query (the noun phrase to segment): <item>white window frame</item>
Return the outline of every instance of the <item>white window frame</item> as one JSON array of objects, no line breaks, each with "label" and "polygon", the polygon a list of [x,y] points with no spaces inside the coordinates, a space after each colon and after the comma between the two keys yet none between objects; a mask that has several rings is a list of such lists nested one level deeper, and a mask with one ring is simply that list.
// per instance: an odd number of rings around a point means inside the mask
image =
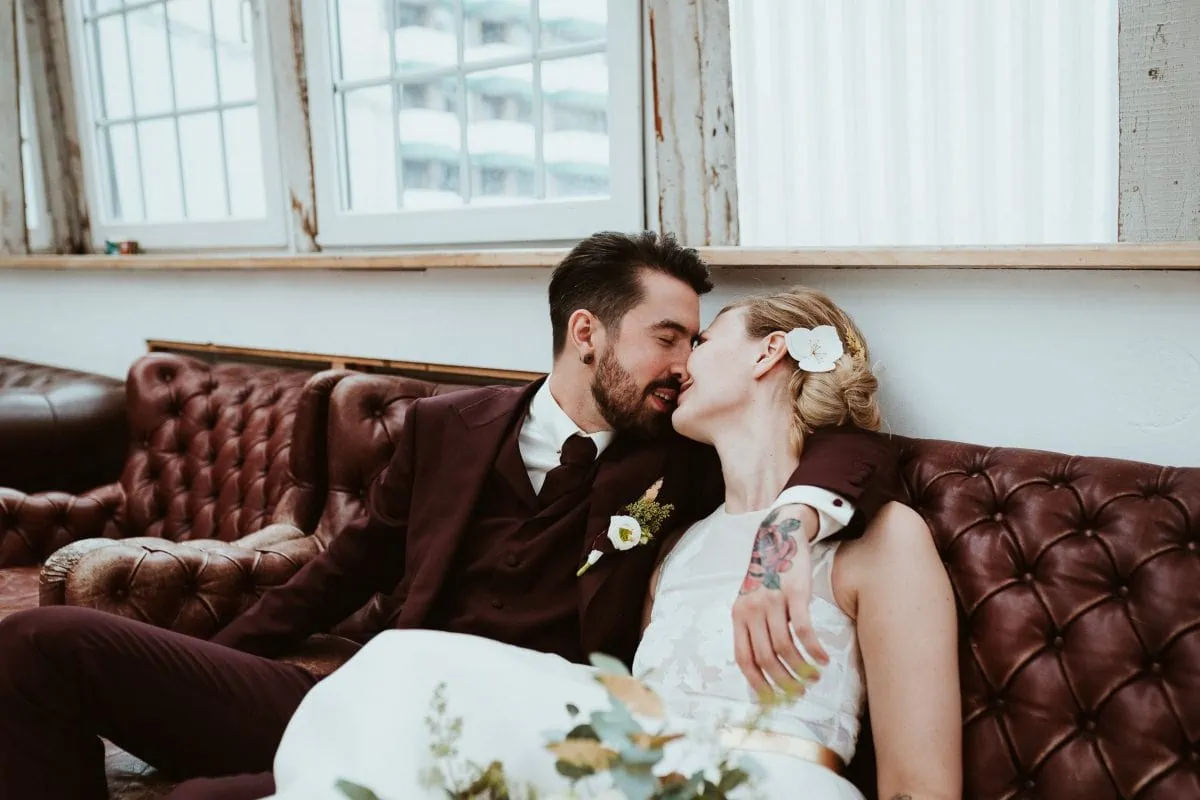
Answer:
[{"label": "white window frame", "polygon": [[[104,186],[108,165],[97,140],[97,105],[99,76],[93,68],[91,53],[84,40],[84,13],[86,0],[66,0],[67,23],[73,80],[75,87],[88,200],[90,208],[93,245],[101,251],[106,240],[136,240],[142,250],[169,251],[173,250],[282,248],[287,245],[287,222],[278,146],[274,89],[268,52],[267,32],[258,0],[246,0],[250,6],[255,46],[256,90],[264,182],[265,216],[255,219],[216,220],[168,222],[125,222],[109,218]],[[125,12],[161,4],[161,0],[126,0]]]},{"label": "white window frame", "polygon": [[[376,246],[412,246],[504,244],[520,242],[566,242],[583,238],[601,229],[638,230],[644,227],[641,25],[641,3],[636,0],[607,0],[606,56],[608,67],[609,195],[601,198],[565,198],[430,210],[403,210],[378,213],[346,211],[341,199],[334,83],[330,37],[331,15],[337,12],[332,0],[303,0],[304,25],[315,185],[319,226],[318,243],[324,248]],[[537,14],[537,0],[532,1],[532,13]],[[462,174],[459,180],[470,181],[470,174]]]},{"label": "white window frame", "polygon": [[28,155],[29,163],[23,163],[23,174],[26,169],[31,179],[25,183],[25,192],[32,195],[32,204],[36,208],[38,216],[37,225],[30,225],[27,214],[30,198],[26,198],[26,225],[28,245],[31,252],[42,252],[51,250],[53,246],[52,226],[47,203],[46,183],[42,160],[36,111],[33,105],[32,75],[30,69],[23,13],[18,12],[16,16],[19,74],[19,107],[27,128],[21,135],[22,145],[28,145],[23,156]]}]

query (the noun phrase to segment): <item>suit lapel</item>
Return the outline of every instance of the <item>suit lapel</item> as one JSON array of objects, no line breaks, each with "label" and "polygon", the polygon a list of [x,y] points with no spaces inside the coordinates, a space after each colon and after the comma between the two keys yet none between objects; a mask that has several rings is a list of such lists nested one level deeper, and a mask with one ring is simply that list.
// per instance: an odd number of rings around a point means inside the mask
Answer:
[{"label": "suit lapel", "polygon": [[453,407],[456,413],[448,416],[442,436],[424,462],[425,468],[436,470],[437,478],[428,483],[439,488],[436,495],[422,497],[422,537],[431,537],[430,558],[425,558],[423,567],[415,577],[405,610],[419,619],[440,588],[466,531],[490,469],[496,462],[511,426],[518,423],[517,416],[523,413],[542,380],[524,387],[500,388],[483,397],[464,398],[466,405]]},{"label": "suit lapel", "polygon": [[580,556],[581,565],[593,548],[604,550],[605,555],[579,578],[581,607],[581,618],[585,625],[587,610],[600,587],[625,558],[638,557],[637,549],[621,552],[614,551],[606,536],[611,516],[621,514],[624,506],[639,498],[662,474],[666,462],[667,448],[661,441],[639,442],[635,440],[625,441],[618,439],[603,456],[598,466],[588,516],[588,526]]},{"label": "suit lapel", "polygon": [[519,440],[523,420],[519,419],[509,427],[509,434],[503,438],[494,463],[498,472],[511,487],[526,507],[531,510],[537,510],[538,501],[533,489],[520,449]]}]

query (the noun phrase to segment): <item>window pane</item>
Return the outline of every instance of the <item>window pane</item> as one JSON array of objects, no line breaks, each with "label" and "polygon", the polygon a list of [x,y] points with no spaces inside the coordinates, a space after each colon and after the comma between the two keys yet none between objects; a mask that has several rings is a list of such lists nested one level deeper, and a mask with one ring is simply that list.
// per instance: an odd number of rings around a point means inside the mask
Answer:
[{"label": "window pane", "polygon": [[139,123],[138,132],[143,167],[149,179],[144,184],[147,221],[177,221],[183,219],[182,192],[180,183],[178,154],[174,120],[168,118]]},{"label": "window pane", "polygon": [[266,210],[262,156],[262,145],[257,108],[243,108],[224,111],[225,144],[232,209],[232,216],[236,218],[259,218],[265,216]]},{"label": "window pane", "polygon": [[396,7],[395,54],[398,72],[453,66],[458,63],[456,24],[456,17],[453,3],[446,0],[398,0]]},{"label": "window pane", "polygon": [[607,13],[607,0],[539,0],[539,12],[542,48],[548,48],[592,41],[601,42],[606,39]]},{"label": "window pane", "polygon": [[390,22],[386,7],[391,0],[338,0],[336,9],[340,59],[340,77],[345,80],[357,80],[366,78],[385,77],[390,74],[389,26]]},{"label": "window pane", "polygon": [[530,54],[532,37],[531,12],[529,0],[463,0],[465,45],[463,58],[467,63]]},{"label": "window pane", "polygon": [[430,208],[462,205],[460,184],[461,142],[457,78],[448,77],[420,83],[403,84],[400,88],[399,130],[403,163],[403,205],[407,208]]},{"label": "window pane", "polygon": [[532,113],[532,63],[468,74],[468,147],[471,165],[473,202],[491,202],[534,197],[535,141]]},{"label": "window pane", "polygon": [[122,118],[131,116],[133,111],[129,79],[124,23],[122,15],[102,18],[93,28],[100,80],[100,116],[108,118]]},{"label": "window pane", "polygon": [[143,220],[140,190],[140,176],[133,124],[119,124],[108,127],[103,138],[107,146],[107,157],[109,188],[110,215],[115,221],[134,222]]},{"label": "window pane", "polygon": [[227,217],[225,172],[223,165],[219,113],[183,115],[179,120],[184,174],[184,185],[189,220],[217,219]]},{"label": "window pane", "polygon": [[220,89],[222,101],[226,103],[250,101],[256,99],[256,93],[253,30],[250,7],[234,0],[214,0],[213,8],[219,59]]},{"label": "window pane", "polygon": [[119,9],[122,5],[122,0],[90,0],[91,4],[91,11],[94,13],[102,13],[110,10]]},{"label": "window pane", "polygon": [[542,64],[543,126],[543,158],[546,177],[546,197],[605,195],[609,190],[609,145],[607,125],[608,73],[605,54],[596,54],[580,57],[548,61]]},{"label": "window pane", "polygon": [[393,211],[397,204],[395,157],[396,145],[392,121],[392,86],[379,86],[348,92],[343,96],[344,160],[346,167],[346,203],[351,210],[365,212]]},{"label": "window pane", "polygon": [[216,81],[211,22],[208,0],[170,0],[167,6],[171,51],[174,67],[176,102],[180,108],[210,106],[217,103]]},{"label": "window pane", "polygon": [[171,87],[164,10],[162,6],[153,6],[127,15],[127,22],[136,108],[139,116],[161,113],[172,110]]}]

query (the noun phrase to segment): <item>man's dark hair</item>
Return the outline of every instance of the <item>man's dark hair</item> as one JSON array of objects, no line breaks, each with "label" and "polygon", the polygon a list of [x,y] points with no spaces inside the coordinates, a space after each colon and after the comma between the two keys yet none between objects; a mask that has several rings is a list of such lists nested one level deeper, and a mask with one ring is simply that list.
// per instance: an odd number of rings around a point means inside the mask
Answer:
[{"label": "man's dark hair", "polygon": [[641,270],[650,270],[673,277],[687,284],[698,294],[705,294],[713,288],[708,266],[694,249],[681,246],[673,234],[646,231],[635,235],[613,232],[596,233],[578,243],[555,269],[549,285],[549,299],[554,355],[558,356],[565,347],[568,321],[574,310],[585,309],[594,314],[607,328],[615,330],[626,313],[644,299],[644,288],[640,279]]}]

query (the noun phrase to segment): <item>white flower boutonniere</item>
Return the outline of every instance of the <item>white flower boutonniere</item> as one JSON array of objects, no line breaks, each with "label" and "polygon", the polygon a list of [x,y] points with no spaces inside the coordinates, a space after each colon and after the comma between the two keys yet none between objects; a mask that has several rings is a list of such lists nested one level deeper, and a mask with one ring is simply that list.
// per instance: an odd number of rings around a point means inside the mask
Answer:
[{"label": "white flower boutonniere", "polygon": [[[606,535],[614,550],[625,551],[652,541],[674,509],[672,504],[658,504],[657,497],[663,482],[661,477],[636,501],[623,508],[624,514],[611,516]],[[594,547],[588,555],[585,564],[577,571],[577,576],[581,576],[603,556],[604,551]]]}]

